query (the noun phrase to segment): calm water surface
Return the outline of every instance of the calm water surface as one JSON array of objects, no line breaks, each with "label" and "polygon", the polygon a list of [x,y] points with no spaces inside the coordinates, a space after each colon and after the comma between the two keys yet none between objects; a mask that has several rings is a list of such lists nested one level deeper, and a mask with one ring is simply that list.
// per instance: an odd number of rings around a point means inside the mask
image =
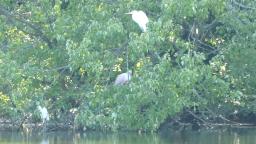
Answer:
[{"label": "calm water surface", "polygon": [[27,134],[20,132],[0,132],[0,144],[256,144],[256,128],[242,128],[238,129],[233,129],[211,130],[195,131],[171,132],[171,131],[160,134],[142,134],[140,135],[136,133],[101,133],[91,132],[85,133],[63,132],[57,132],[37,133]]}]

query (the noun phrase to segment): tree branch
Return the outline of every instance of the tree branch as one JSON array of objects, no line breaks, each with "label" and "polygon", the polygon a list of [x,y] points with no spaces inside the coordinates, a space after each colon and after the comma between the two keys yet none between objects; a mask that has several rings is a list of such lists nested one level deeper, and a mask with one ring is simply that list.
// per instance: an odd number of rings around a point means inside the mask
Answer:
[{"label": "tree branch", "polygon": [[44,34],[40,28],[40,27],[37,26],[29,22],[24,19],[13,14],[12,14],[2,6],[0,4],[0,15],[4,15],[6,18],[14,20],[19,22],[27,26],[36,32],[35,33],[34,35],[38,37],[43,40],[43,41],[47,43],[48,47],[51,48],[53,47],[51,40]]},{"label": "tree branch", "polygon": [[231,0],[231,2],[238,6],[238,7],[246,9],[256,10],[256,8],[254,7],[247,6],[240,3],[235,0]]}]

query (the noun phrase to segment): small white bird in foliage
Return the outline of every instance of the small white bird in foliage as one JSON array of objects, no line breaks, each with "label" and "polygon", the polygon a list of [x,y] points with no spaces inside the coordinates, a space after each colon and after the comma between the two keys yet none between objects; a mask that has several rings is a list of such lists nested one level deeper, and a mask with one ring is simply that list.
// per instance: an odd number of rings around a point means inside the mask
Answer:
[{"label": "small white bird in foliage", "polygon": [[43,125],[46,121],[49,121],[49,115],[47,110],[44,106],[43,109],[39,104],[37,107],[40,112],[41,120],[43,121]]},{"label": "small white bird in foliage", "polygon": [[134,10],[130,12],[125,14],[131,14],[132,16],[133,21],[135,21],[139,26],[143,32],[146,32],[147,28],[147,23],[149,22],[148,18],[145,13],[146,12]]},{"label": "small white bird in foliage", "polygon": [[132,76],[132,71],[128,71],[128,72],[120,74],[116,77],[116,79],[114,83],[114,85],[122,85],[128,83],[129,79],[130,80]]}]

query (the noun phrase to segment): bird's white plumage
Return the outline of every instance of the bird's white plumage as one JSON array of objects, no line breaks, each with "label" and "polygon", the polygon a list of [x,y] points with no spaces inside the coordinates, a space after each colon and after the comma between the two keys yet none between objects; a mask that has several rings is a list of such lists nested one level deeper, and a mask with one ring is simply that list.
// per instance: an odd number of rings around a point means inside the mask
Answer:
[{"label": "bird's white plumage", "polygon": [[43,109],[39,104],[38,106],[38,110],[40,111],[40,115],[43,122],[44,123],[46,122],[44,121],[49,121],[49,115],[47,110],[44,106]]},{"label": "bird's white plumage", "polygon": [[128,72],[120,74],[116,77],[116,79],[114,83],[114,85],[121,85],[125,84],[130,80],[132,76],[132,72],[130,71],[128,71]]},{"label": "bird's white plumage", "polygon": [[149,22],[148,18],[145,13],[146,12],[134,10],[130,12],[125,14],[131,14],[132,16],[133,21],[135,21],[139,26],[143,32],[146,32],[147,28],[147,23]]}]

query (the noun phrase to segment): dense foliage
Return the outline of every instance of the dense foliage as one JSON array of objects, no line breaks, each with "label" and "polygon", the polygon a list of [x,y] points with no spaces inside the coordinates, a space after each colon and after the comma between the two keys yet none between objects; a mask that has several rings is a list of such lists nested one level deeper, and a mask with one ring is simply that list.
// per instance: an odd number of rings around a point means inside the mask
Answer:
[{"label": "dense foliage", "polygon": [[[78,128],[84,128],[108,130],[146,130],[155,131],[170,120],[187,122],[187,117],[189,122],[196,120],[202,123],[227,122],[233,121],[254,122],[250,117],[255,117],[256,111],[256,57],[256,2],[252,0],[153,0],[144,1],[120,0],[95,1],[91,0],[47,0],[43,1],[4,0],[0,1],[0,117],[12,120],[14,124],[26,121],[35,122],[39,120],[35,105],[39,103],[47,108],[50,114],[50,121],[72,123]],[[133,22],[130,16],[123,14],[135,9],[142,10],[146,12],[150,20],[147,32],[142,33],[137,24]],[[114,86],[113,82],[118,74],[127,71],[127,67],[133,70],[133,77],[129,84],[120,86]]]}]

